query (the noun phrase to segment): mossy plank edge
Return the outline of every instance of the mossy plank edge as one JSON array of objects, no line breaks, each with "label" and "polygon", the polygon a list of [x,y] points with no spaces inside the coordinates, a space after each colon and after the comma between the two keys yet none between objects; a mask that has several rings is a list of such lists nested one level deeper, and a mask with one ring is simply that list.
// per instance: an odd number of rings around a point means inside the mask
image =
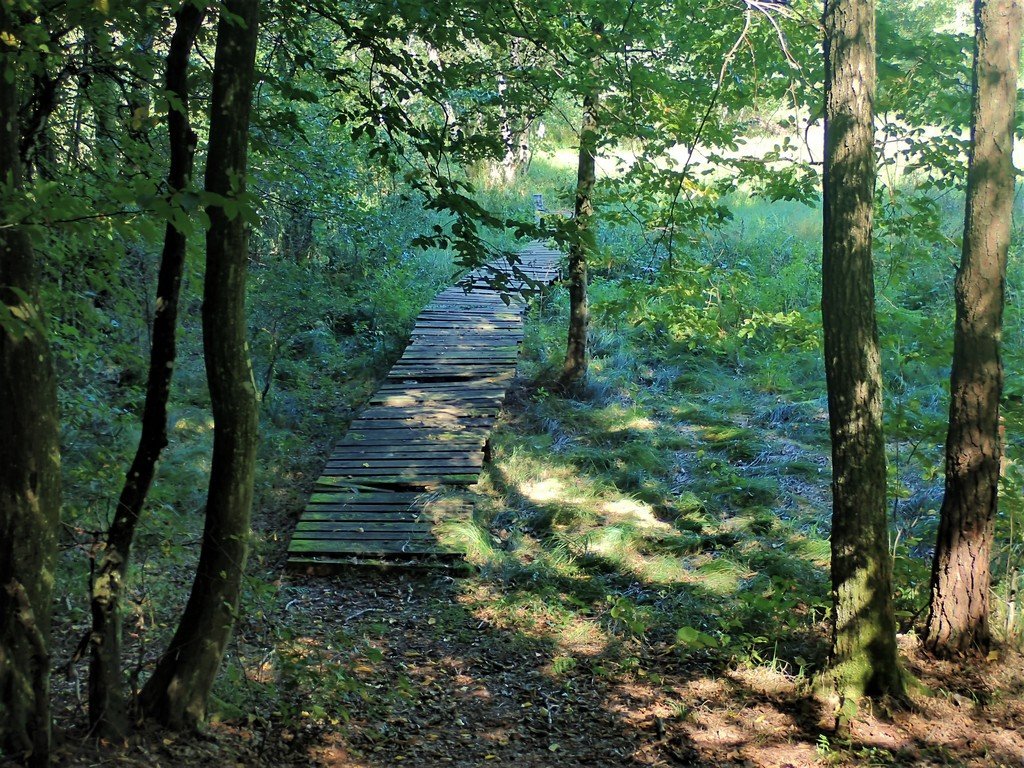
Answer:
[{"label": "mossy plank edge", "polygon": [[433,519],[423,520],[418,518],[411,520],[400,520],[367,518],[356,520],[340,520],[336,519],[318,520],[304,518],[296,525],[295,532],[309,533],[313,532],[332,533],[361,533],[369,531],[411,534],[416,533],[428,533],[432,532],[436,524]]},{"label": "mossy plank edge", "polygon": [[469,576],[478,569],[460,556],[422,556],[408,559],[390,558],[355,557],[339,558],[317,558],[301,557],[289,558],[286,562],[286,567],[289,572],[301,575],[318,577],[334,575],[352,570],[372,569],[379,572],[413,573],[420,572],[429,573],[444,572],[457,576]]},{"label": "mossy plank edge", "polygon": [[308,539],[299,539],[293,538],[289,545],[289,554],[316,555],[382,555],[380,556],[422,554],[458,556],[464,554],[454,549],[444,546],[435,541],[401,539],[403,540],[382,540],[367,542],[348,540],[312,538]]}]

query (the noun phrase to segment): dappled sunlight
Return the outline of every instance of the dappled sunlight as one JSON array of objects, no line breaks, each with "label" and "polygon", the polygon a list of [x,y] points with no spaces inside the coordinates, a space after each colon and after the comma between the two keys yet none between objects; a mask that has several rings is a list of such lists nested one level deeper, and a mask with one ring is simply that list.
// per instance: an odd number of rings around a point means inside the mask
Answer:
[{"label": "dappled sunlight", "polygon": [[181,417],[175,420],[173,427],[176,431],[195,435],[199,435],[212,432],[214,428],[214,421],[211,415],[197,418]]},{"label": "dappled sunlight", "polygon": [[552,501],[563,500],[567,490],[563,481],[558,478],[548,478],[535,482],[526,482],[521,487],[521,491],[524,496],[534,502],[539,503],[544,503]]},{"label": "dappled sunlight", "polygon": [[605,653],[612,639],[607,630],[597,619],[563,607],[529,592],[503,592],[481,584],[476,589],[459,596],[459,602],[479,620],[507,631],[521,633],[526,637],[551,644],[553,654],[550,671],[555,677],[573,666],[559,669],[553,658],[572,659],[579,657],[598,657]]},{"label": "dappled sunlight", "polygon": [[625,520],[643,529],[655,529],[661,531],[668,531],[673,530],[671,526],[657,518],[651,505],[628,497],[625,497],[601,503],[601,509],[605,514],[607,522],[614,522],[620,520]]},{"label": "dappled sunlight", "polygon": [[650,432],[659,429],[660,425],[655,421],[645,416],[634,416],[609,426],[609,432],[613,434],[630,430],[642,432]]},{"label": "dappled sunlight", "polygon": [[738,590],[743,579],[751,577],[753,573],[736,562],[725,557],[715,557],[707,556],[697,563],[692,576],[703,588],[724,597],[734,595]]}]

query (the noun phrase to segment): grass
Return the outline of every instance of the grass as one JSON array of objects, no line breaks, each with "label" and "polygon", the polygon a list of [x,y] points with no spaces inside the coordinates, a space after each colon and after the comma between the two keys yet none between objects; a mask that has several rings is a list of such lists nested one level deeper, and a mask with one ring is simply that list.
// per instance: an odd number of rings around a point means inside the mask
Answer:
[{"label": "grass", "polygon": [[[735,216],[722,230],[711,233],[688,258],[692,276],[669,269],[645,287],[636,282],[647,265],[629,256],[637,235],[610,228],[601,232],[602,246],[619,254],[605,267],[599,263],[592,291],[592,367],[586,388],[569,399],[555,396],[547,388],[558,368],[565,322],[564,297],[555,292],[534,315],[521,368],[524,380],[508,419],[494,435],[495,459],[488,478],[489,513],[477,523],[500,534],[507,545],[474,553],[484,575],[513,591],[556,598],[553,582],[587,580],[577,617],[623,636],[669,637],[681,626],[695,626],[715,637],[720,650],[749,657],[767,651],[757,629],[773,627],[773,648],[804,647],[809,633],[822,636],[828,598],[829,448],[817,302],[820,212],[796,203],[764,203],[739,192],[730,202]],[[900,616],[920,617],[936,515],[935,492],[941,489],[941,452],[949,346],[949,276],[933,258],[934,245],[908,237],[898,244],[883,240],[879,274],[879,317],[886,363],[886,415]],[[999,546],[1006,563],[1020,562],[1019,545],[1005,533],[1011,520],[1020,526],[1019,447],[1010,439]],[[642,610],[639,633],[623,631],[628,624],[608,617],[625,594]],[[1021,344],[1007,333],[1007,360],[1017,360]],[[1016,425],[1018,404],[1007,402],[1007,419]],[[1007,331],[1020,323],[1011,306]],[[1021,273],[1016,254],[1010,282]]]}]

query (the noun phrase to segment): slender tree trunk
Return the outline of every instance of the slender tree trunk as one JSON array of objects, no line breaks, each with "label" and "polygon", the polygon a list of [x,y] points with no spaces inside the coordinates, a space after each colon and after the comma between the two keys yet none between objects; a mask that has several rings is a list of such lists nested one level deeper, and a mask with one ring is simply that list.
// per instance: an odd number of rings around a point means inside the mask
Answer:
[{"label": "slender tree trunk", "polygon": [[577,185],[574,212],[575,235],[570,245],[568,258],[570,314],[565,361],[560,379],[563,386],[574,384],[586,376],[589,364],[588,333],[589,320],[587,259],[596,251],[596,235],[592,195],[596,181],[596,157],[598,138],[598,123],[597,118],[598,98],[589,94],[584,101],[584,113],[581,127]]},{"label": "slender tree trunk", "polygon": [[1004,374],[999,353],[1014,192],[1013,135],[1021,38],[1021,6],[1019,0],[976,0],[971,146],[962,257],[955,284],[956,314],[951,382],[950,416],[946,447],[945,490],[932,572],[930,609],[924,644],[937,655],[948,656],[974,649],[985,651],[990,647],[989,607],[990,571],[1002,447],[999,432],[999,409]]},{"label": "slender tree trunk", "polygon": [[[27,233],[18,226],[0,228],[0,424],[4,430],[0,445],[0,714],[0,753],[32,766],[50,765],[49,663],[48,649],[60,500],[59,437],[55,378],[45,330],[45,314],[40,307],[37,264]],[[19,139],[16,53],[4,41],[17,39],[18,29],[6,5],[0,5],[0,178],[15,191],[22,187]]]},{"label": "slender tree trunk", "polygon": [[873,0],[827,0],[824,14],[826,75],[822,306],[833,469],[832,559],[833,637],[828,681],[842,700],[856,700],[863,696],[904,696],[904,681],[898,662],[886,509],[886,470],[882,423],[882,391],[880,357],[875,311],[872,258],[872,234],[875,169],[873,114],[875,86],[874,13]]},{"label": "slender tree trunk", "polygon": [[[215,425],[214,446],[203,543],[195,582],[178,629],[141,694],[144,713],[175,728],[192,728],[204,720],[209,694],[224,653],[237,611],[248,546],[257,438],[256,391],[246,339],[245,292],[249,231],[240,212],[229,216],[221,205],[207,208],[211,223],[207,236],[207,259],[203,311],[204,350]],[[227,0],[218,27],[206,179],[206,190],[236,201],[244,193],[249,117],[253,86],[258,14],[258,0]]]},{"label": "slender tree trunk", "polygon": [[501,106],[500,139],[505,150],[501,164],[502,170],[502,180],[507,184],[512,182],[515,178],[517,157],[516,148],[516,139],[509,110],[507,109],[505,95],[508,88],[507,81],[504,74],[499,72],[497,79],[497,87],[498,99]]},{"label": "slender tree trunk", "polygon": [[[167,222],[158,281],[146,399],[142,419],[142,431],[136,453],[119,498],[114,519],[109,528],[105,545],[96,558],[91,588],[92,629],[90,638],[89,713],[91,727],[100,735],[114,737],[123,733],[126,727],[121,664],[122,596],[133,538],[155,471],[160,454],[167,444],[167,406],[176,353],[176,328],[180,288],[186,253],[186,235],[171,222]],[[191,176],[197,139],[188,122],[188,59],[206,11],[186,2],[176,14],[176,27],[169,46],[166,68],[166,88],[179,103],[168,111],[170,165],[167,182],[170,199],[187,188]]]}]

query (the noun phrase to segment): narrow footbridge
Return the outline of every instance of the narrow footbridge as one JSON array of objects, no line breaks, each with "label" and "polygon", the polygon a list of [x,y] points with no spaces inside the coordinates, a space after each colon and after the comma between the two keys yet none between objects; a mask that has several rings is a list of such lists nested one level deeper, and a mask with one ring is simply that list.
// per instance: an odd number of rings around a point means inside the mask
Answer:
[{"label": "narrow footbridge", "polygon": [[290,569],[325,573],[343,566],[366,561],[419,562],[458,558],[460,553],[437,540],[437,525],[470,517],[472,503],[451,491],[476,483],[482,470],[488,437],[515,371],[523,331],[526,303],[530,295],[556,278],[561,253],[534,242],[510,262],[496,260],[467,275],[458,286],[445,289],[418,315],[408,347],[389,373],[386,380],[335,447],[293,534],[287,555]]}]

